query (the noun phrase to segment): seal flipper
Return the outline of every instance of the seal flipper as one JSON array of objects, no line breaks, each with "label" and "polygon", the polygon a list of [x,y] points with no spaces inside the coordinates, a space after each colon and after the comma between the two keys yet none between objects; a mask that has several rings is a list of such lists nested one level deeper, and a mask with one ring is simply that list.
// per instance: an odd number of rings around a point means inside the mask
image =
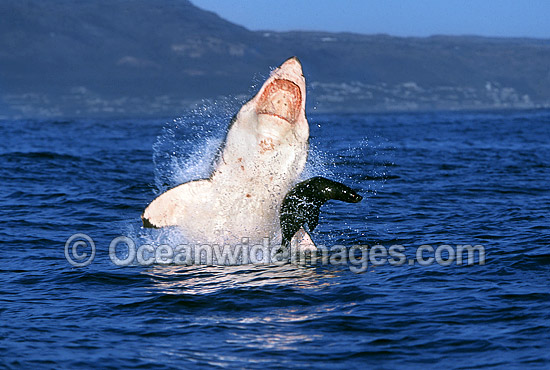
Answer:
[{"label": "seal flipper", "polygon": [[322,177],[314,177],[295,185],[287,194],[282,202],[280,216],[280,221],[282,236],[282,245],[288,247],[292,238],[306,222],[311,232],[318,224],[320,209],[323,204],[328,200],[333,199],[355,204],[363,199],[357,192],[345,185]]}]

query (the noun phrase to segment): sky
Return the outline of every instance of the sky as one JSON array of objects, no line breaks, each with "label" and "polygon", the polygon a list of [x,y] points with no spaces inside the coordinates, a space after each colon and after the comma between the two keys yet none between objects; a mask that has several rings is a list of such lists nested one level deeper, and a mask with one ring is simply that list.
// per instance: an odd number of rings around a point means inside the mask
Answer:
[{"label": "sky", "polygon": [[396,36],[467,35],[510,37],[550,38],[550,0],[356,0],[190,0],[198,7],[215,12],[223,18],[252,30],[272,30],[277,31],[300,30],[317,30],[335,32],[351,32],[369,34],[383,33]]}]

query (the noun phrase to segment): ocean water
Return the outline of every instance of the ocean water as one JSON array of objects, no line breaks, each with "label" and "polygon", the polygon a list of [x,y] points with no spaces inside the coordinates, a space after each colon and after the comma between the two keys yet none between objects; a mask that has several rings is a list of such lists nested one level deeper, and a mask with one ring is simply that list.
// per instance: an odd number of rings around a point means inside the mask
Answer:
[{"label": "ocean water", "polygon": [[[320,224],[312,234],[318,244],[346,248],[362,245],[357,251],[371,257],[375,246],[403,245],[404,264],[371,263],[363,273],[352,272],[353,262],[323,263],[222,266],[164,264],[117,266],[109,257],[109,246],[114,237],[125,236],[140,244],[154,237],[140,226],[140,214],[157,193],[186,180],[206,176],[235,106],[216,112],[198,110],[178,119],[46,121],[4,121],[0,123],[0,208],[3,221],[0,225],[0,368],[134,369],[227,368],[274,369],[285,368],[360,369],[507,369],[550,368],[550,110],[530,111],[346,115],[310,115],[311,151],[304,178],[321,175],[346,183],[365,196],[360,204],[329,202],[322,209]],[[95,244],[95,259],[85,267],[73,267],[65,257],[65,243],[75,233],[87,234]],[[470,265],[450,258],[459,245],[479,246],[485,255],[477,254]],[[431,245],[436,252],[423,251],[422,258],[444,251],[437,262],[423,265],[414,259],[421,245]],[[79,246],[76,254],[91,256],[91,247]]]}]

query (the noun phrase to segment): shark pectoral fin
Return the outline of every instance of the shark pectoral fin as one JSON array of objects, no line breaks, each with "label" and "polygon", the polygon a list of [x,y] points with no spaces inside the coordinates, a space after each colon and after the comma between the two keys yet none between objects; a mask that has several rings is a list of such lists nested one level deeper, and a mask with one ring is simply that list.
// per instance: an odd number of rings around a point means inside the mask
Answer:
[{"label": "shark pectoral fin", "polygon": [[312,239],[306,230],[302,226],[296,233],[292,238],[290,244],[292,249],[300,251],[313,250],[317,249]]},{"label": "shark pectoral fin", "polygon": [[198,180],[182,184],[167,191],[156,198],[146,208],[141,217],[144,227],[155,228],[178,225],[187,217],[192,217],[194,212],[198,209],[200,204],[208,200],[212,192],[212,186],[210,180]]}]

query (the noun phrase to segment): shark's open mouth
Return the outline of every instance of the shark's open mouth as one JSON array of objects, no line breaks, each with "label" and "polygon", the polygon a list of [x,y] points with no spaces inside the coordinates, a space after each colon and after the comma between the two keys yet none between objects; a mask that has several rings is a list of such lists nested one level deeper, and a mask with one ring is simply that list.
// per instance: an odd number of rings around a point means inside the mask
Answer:
[{"label": "shark's open mouth", "polygon": [[302,99],[300,88],[294,82],[284,79],[275,79],[266,86],[259,99],[256,111],[258,115],[263,114],[271,115],[283,119],[292,124],[296,121],[299,115],[301,107]]}]

